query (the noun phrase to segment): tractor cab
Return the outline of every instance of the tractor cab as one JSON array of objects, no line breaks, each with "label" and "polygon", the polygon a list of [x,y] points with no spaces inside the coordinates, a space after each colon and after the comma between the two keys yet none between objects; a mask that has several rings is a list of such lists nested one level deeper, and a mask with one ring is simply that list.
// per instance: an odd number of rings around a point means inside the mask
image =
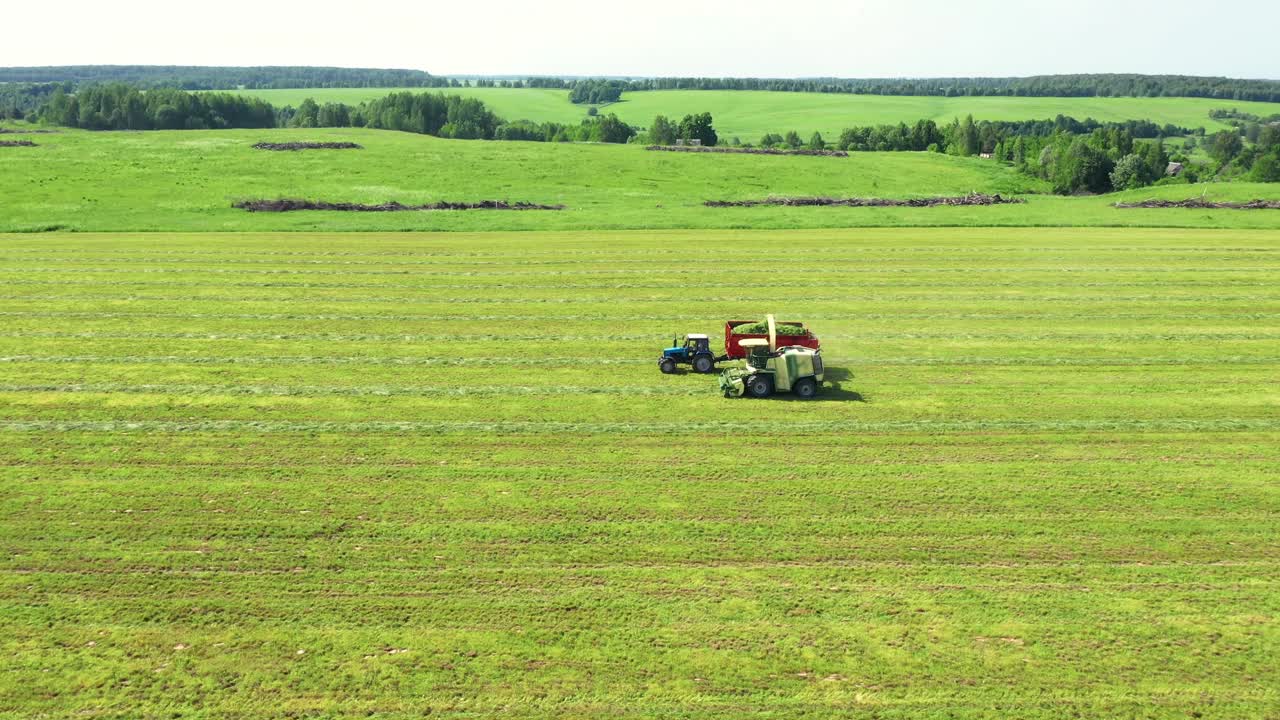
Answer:
[{"label": "tractor cab", "polygon": [[719,359],[711,352],[709,344],[709,335],[700,333],[691,333],[686,335],[683,344],[673,337],[673,346],[663,350],[659,362],[660,370],[666,374],[674,373],[678,364],[691,364],[697,373],[708,373],[713,371],[715,362]]},{"label": "tractor cab", "polygon": [[709,335],[696,333],[686,335],[682,348],[687,356],[691,357],[699,352],[706,353],[710,353],[709,342]]},{"label": "tractor cab", "polygon": [[770,357],[776,357],[776,354],[771,352],[768,341],[764,339],[744,339],[739,341],[739,345],[745,352],[745,358],[748,366],[758,370],[763,370],[767,369],[768,361]]}]

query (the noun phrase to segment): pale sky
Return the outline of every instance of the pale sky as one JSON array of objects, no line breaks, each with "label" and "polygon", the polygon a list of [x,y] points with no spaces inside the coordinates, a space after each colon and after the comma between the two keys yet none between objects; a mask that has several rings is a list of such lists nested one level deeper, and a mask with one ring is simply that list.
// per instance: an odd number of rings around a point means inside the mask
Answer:
[{"label": "pale sky", "polygon": [[1026,2],[1014,0],[908,0],[887,3],[850,0],[697,2],[577,0],[488,0],[438,3],[431,0],[386,0],[342,4],[232,0],[199,3],[150,0],[65,0],[56,4],[16,1],[0,14],[0,66],[91,64],[264,65],[318,65],[422,69],[435,74],[706,76],[765,77],[908,77],[1019,76],[1057,73],[1140,72],[1280,79],[1280,1],[1242,0],[1219,6],[1201,0]]}]

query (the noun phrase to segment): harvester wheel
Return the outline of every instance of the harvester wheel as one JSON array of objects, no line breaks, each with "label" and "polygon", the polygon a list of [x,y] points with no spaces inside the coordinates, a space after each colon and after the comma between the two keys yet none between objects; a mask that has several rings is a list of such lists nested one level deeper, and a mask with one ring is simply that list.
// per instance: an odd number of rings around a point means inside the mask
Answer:
[{"label": "harvester wheel", "polygon": [[774,388],[771,378],[765,375],[755,375],[748,380],[746,386],[746,392],[751,396],[757,398],[765,398],[772,394]]},{"label": "harvester wheel", "polygon": [[798,380],[793,387],[793,391],[796,396],[802,399],[811,399],[816,395],[817,389],[817,382],[812,378],[805,378]]},{"label": "harvester wheel", "polygon": [[693,362],[693,367],[696,372],[701,373],[709,373],[713,371],[714,367],[714,362],[711,357],[704,355],[695,358]]},{"label": "harvester wheel", "polygon": [[659,365],[660,369],[663,374],[672,374],[676,372],[676,363],[670,359],[665,359]]}]

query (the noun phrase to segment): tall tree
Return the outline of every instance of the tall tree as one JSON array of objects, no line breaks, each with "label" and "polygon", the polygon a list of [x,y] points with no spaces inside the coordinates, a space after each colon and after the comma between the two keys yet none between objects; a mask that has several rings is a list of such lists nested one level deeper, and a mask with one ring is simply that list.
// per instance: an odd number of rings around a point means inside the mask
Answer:
[{"label": "tall tree", "polygon": [[971,156],[979,153],[979,134],[972,115],[967,115],[960,127],[960,154],[967,156]]},{"label": "tall tree", "polygon": [[299,106],[297,112],[294,117],[294,123],[296,127],[310,128],[319,126],[319,106],[312,98],[308,97],[302,101]]},{"label": "tall tree", "polygon": [[1214,136],[1213,143],[1209,150],[1210,155],[1222,165],[1227,164],[1239,154],[1243,148],[1243,142],[1238,131],[1233,129],[1221,131]]},{"label": "tall tree", "polygon": [[677,137],[678,129],[670,120],[663,115],[656,115],[649,129],[649,135],[651,143],[658,145],[674,145]]},{"label": "tall tree", "polygon": [[600,130],[600,142],[611,143],[626,143],[636,132],[633,128],[623,122],[614,114],[611,113],[598,119]]},{"label": "tall tree", "polygon": [[699,140],[703,146],[715,146],[719,140],[713,125],[713,119],[711,113],[705,112],[697,115],[686,115],[680,122],[678,128],[679,136],[686,140]]}]

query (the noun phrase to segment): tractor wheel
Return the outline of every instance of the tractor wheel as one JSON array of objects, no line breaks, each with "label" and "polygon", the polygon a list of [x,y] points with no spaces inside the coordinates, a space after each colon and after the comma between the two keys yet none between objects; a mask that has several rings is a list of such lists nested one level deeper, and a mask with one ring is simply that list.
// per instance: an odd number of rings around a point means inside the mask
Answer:
[{"label": "tractor wheel", "polygon": [[802,399],[811,399],[816,395],[817,389],[817,382],[812,378],[804,378],[797,381],[793,387],[793,391],[796,396]]},{"label": "tractor wheel", "polygon": [[747,380],[746,391],[750,396],[757,398],[765,398],[772,394],[774,388],[773,383],[771,378],[765,375],[756,375]]},{"label": "tractor wheel", "polygon": [[659,365],[660,369],[663,374],[672,374],[676,372],[676,363],[670,359],[665,359]]},{"label": "tractor wheel", "polygon": [[693,362],[693,367],[696,372],[705,374],[713,371],[714,367],[714,362],[711,357],[704,355],[695,358]]}]

